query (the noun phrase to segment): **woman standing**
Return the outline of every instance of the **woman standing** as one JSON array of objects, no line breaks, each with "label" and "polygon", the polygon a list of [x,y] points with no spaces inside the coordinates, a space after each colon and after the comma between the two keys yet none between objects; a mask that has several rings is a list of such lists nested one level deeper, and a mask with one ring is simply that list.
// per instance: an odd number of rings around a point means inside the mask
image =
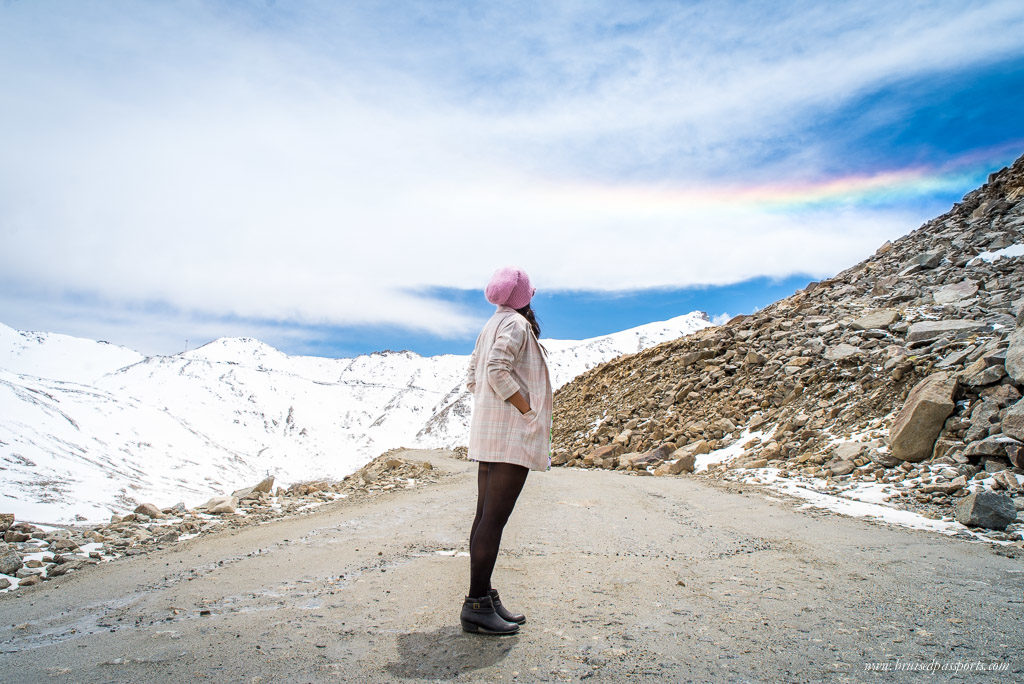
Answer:
[{"label": "woman standing", "polygon": [[478,337],[468,370],[467,387],[474,397],[468,458],[478,461],[478,500],[470,537],[471,581],[461,614],[462,627],[467,632],[502,635],[516,633],[526,617],[506,610],[490,583],[503,529],[514,507],[529,470],[547,470],[550,466],[549,454],[552,401],[552,390],[544,351],[538,340],[540,329],[530,303],[535,292],[525,272],[508,266],[495,272],[485,291],[486,299],[498,307]]}]

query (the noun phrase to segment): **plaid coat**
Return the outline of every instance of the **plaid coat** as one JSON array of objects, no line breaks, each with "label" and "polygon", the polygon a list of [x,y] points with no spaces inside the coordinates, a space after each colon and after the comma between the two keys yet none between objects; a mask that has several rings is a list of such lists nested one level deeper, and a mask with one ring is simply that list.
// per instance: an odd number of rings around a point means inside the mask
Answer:
[{"label": "plaid coat", "polygon": [[[552,409],[552,389],[544,351],[527,320],[513,309],[500,305],[479,334],[469,365],[466,384],[474,399],[470,435],[469,458],[478,461],[514,463],[535,470],[547,470],[550,466],[550,437]],[[524,414],[506,400],[519,390],[527,399],[531,410]]]}]

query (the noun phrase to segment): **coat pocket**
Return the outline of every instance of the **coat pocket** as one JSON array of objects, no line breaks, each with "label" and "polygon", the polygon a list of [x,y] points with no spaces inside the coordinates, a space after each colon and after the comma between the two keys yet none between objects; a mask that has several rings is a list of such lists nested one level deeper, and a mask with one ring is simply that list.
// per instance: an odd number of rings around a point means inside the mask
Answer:
[{"label": "coat pocket", "polygon": [[532,408],[526,413],[520,415],[523,421],[522,428],[522,444],[530,458],[536,458],[547,455],[549,434],[549,429],[540,418],[536,410]]}]

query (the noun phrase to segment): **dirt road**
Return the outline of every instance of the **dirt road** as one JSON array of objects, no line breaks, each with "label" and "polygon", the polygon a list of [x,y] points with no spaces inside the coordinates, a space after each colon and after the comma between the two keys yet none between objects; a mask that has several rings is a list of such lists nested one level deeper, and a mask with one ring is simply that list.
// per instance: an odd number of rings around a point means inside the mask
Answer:
[{"label": "dirt road", "polygon": [[[434,485],[326,505],[313,514],[189,541],[164,551],[117,561],[0,597],[0,681],[380,681],[409,678],[505,681],[624,679],[719,681],[919,680],[922,672],[905,668],[972,668],[940,679],[1019,679],[1024,666],[1024,562],[996,554],[990,546],[804,510],[746,487],[728,491],[692,478],[634,477],[612,472],[557,469],[531,475],[504,539],[494,581],[509,605],[529,615],[520,635],[501,639],[464,635],[456,619],[468,579],[467,534],[474,503],[474,465],[437,452],[408,452],[406,458],[427,458],[451,475]],[[978,673],[978,664],[1007,669]]]}]

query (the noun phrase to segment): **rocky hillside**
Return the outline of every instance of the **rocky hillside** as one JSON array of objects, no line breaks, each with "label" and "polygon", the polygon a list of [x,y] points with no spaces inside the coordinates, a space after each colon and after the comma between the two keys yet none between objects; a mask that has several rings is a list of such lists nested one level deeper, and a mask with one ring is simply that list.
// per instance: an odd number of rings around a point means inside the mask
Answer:
[{"label": "rocky hillside", "polygon": [[882,245],[871,258],[753,314],[607,363],[584,374],[555,394],[554,463],[670,474],[692,470],[700,455],[734,445],[732,459],[708,470],[760,469],[774,477],[816,477],[840,491],[850,481],[914,482],[898,497],[935,515],[950,515],[954,503],[984,489],[1019,494],[1024,464],[1024,402],[1024,359],[1024,156],[945,213],[897,241]]}]

